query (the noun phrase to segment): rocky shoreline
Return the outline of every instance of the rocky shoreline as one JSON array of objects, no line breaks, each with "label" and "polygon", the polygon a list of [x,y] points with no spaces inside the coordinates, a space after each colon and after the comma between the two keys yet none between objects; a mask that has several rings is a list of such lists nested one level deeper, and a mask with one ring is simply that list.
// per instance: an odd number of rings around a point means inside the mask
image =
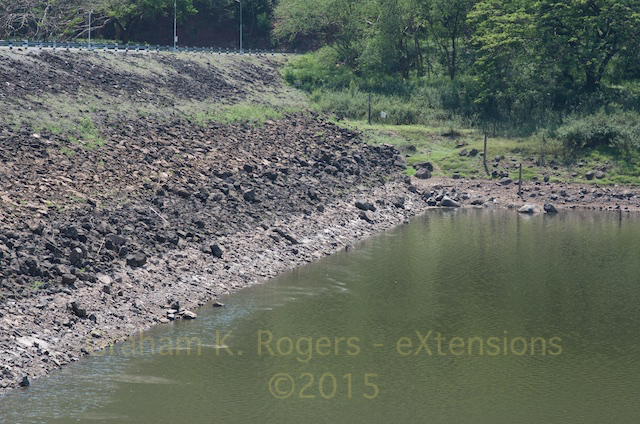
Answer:
[{"label": "rocky shoreline", "polygon": [[[284,271],[314,261],[402,223],[432,207],[520,207],[530,203],[540,213],[547,203],[563,208],[615,209],[632,212],[640,210],[640,192],[637,188],[581,186],[540,181],[523,184],[524,198],[519,198],[514,181],[432,178],[424,169],[418,174],[426,179],[405,177],[405,156],[390,145],[366,146],[359,131],[347,130],[309,113],[289,115],[260,125],[201,123],[178,119],[170,123],[156,118],[123,120],[100,129],[103,145],[72,142],[60,132],[20,127],[0,127],[0,392],[15,388],[105,346],[172,319],[194,317],[189,310],[247,286],[265,281]],[[0,88],[0,99],[22,105],[32,91],[42,97],[70,87],[56,86],[57,75],[91,75],[87,89],[111,94],[116,98],[158,99],[148,84],[168,83],[161,74],[135,79],[124,74],[117,85],[93,62],[74,61],[74,56],[43,55],[27,59],[46,63],[35,82],[13,82]],[[230,100],[246,99],[246,93],[202,65],[171,59],[187,78],[180,86],[186,98],[216,96]],[[281,83],[272,63],[256,69],[252,80],[259,89],[278,91]],[[11,69],[22,60],[4,58],[3,69]]]},{"label": "rocky shoreline", "polygon": [[258,126],[214,124],[206,128],[180,123],[159,127],[133,122],[127,131],[111,134],[106,148],[94,150],[78,149],[72,158],[59,152],[56,134],[14,134],[0,138],[2,145],[0,247],[0,389],[16,387],[27,378],[36,378],[102,347],[178,315],[189,317],[188,309],[332,253],[422,212],[427,206],[418,193],[411,192],[402,175],[405,164],[402,156],[392,146],[369,146],[361,142],[359,134],[312,117],[299,115]]}]

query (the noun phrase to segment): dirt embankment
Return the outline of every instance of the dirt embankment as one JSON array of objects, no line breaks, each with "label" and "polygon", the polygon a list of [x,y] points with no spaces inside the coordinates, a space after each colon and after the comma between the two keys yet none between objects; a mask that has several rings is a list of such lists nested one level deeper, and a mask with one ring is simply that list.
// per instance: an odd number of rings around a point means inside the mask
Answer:
[{"label": "dirt embankment", "polygon": [[[70,140],[68,134],[25,126],[3,126],[0,132],[0,389],[15,387],[26,376],[37,377],[112,342],[174,317],[166,311],[194,307],[220,295],[273,276],[282,271],[317,259],[400,222],[425,209],[426,203],[403,182],[404,159],[393,147],[363,145],[359,133],[343,129],[308,113],[289,115],[260,125],[207,123],[200,125],[181,119],[169,121],[153,116],[120,121],[99,127],[101,143],[92,145]],[[33,88],[29,78],[3,89],[4,100],[34,99],[25,93],[52,95],[51,80],[34,78]],[[82,60],[70,64],[66,53],[62,59],[51,55],[23,60],[42,60],[49,64],[51,76],[83,67]],[[113,80],[94,79],[96,91],[129,100],[128,88],[137,84],[136,79],[119,85],[116,92],[109,92]],[[206,85],[208,80],[228,98],[243,91],[225,91],[238,82],[225,78],[222,85],[212,76],[197,83]],[[271,75],[276,86],[281,82],[268,63],[251,77]],[[249,89],[268,91],[266,80]],[[136,91],[143,90],[148,81],[143,79]],[[65,91],[64,97],[74,99],[73,92]],[[173,69],[190,64],[172,63]]]},{"label": "dirt embankment", "polygon": [[[471,180],[418,180],[403,177],[404,156],[390,146],[365,146],[359,132],[346,130],[309,113],[288,115],[261,125],[207,123],[199,125],[169,113],[112,117],[102,102],[88,115],[98,123],[101,143],[88,144],[70,140],[68,134],[30,126],[23,121],[0,128],[0,390],[17,386],[24,376],[37,377],[104,346],[174,317],[176,313],[334,252],[375,233],[398,224],[446,198],[460,205],[493,204],[497,196],[513,196],[513,185]],[[264,101],[283,88],[274,63],[266,58],[248,64],[231,79],[236,65],[212,71],[203,63],[172,57],[124,58],[120,69],[103,57],[73,60],[73,54],[48,53],[37,57],[0,57],[2,71],[32,62],[41,64],[27,79],[19,72],[1,74],[0,102],[19,116],[58,116],[53,107],[64,99],[79,111],[87,89],[110,101],[135,102],[145,101],[164,106],[201,98],[205,105],[250,101]],[[579,188],[562,189],[541,185],[526,188],[541,201],[553,195],[571,205],[580,200]],[[622,208],[640,203],[636,193],[616,192],[598,197],[621,203]],[[167,91],[161,84],[173,84],[162,72],[183,74],[183,82]],[[148,66],[144,70],[132,69],[144,59]],[[67,84],[58,86],[60,74],[68,76]],[[166,93],[182,90],[182,99]],[[110,68],[121,74],[105,75]]]}]

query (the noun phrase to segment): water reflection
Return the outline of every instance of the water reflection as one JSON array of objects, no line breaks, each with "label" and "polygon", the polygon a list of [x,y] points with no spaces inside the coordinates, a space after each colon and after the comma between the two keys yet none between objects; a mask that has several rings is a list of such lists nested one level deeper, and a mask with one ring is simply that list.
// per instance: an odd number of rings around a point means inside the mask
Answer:
[{"label": "water reflection", "polygon": [[[526,216],[510,211],[460,210],[434,211],[402,227],[360,245],[356,250],[339,254],[224,299],[225,308],[204,308],[196,321],[178,323],[139,335],[134,341],[142,348],[133,355],[125,354],[120,344],[113,354],[89,358],[37,382],[29,390],[13,392],[0,400],[0,421],[11,422],[233,422],[413,422],[549,422],[564,423],[637,422],[640,412],[637,399],[640,394],[640,339],[636,325],[640,318],[640,220],[635,216],[582,212]],[[274,375],[289,374],[296,387],[291,398],[277,399],[269,388]],[[147,339],[174,341],[163,356]],[[365,396],[374,393],[372,383],[380,389],[374,400]],[[174,343],[186,337],[193,345]]]}]

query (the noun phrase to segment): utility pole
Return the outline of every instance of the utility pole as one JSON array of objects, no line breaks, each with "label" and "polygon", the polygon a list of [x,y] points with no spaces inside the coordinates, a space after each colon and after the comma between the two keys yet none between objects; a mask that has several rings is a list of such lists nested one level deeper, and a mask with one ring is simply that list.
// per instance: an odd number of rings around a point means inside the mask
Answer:
[{"label": "utility pole", "polygon": [[174,37],[173,44],[173,48],[174,52],[177,51],[177,43],[178,39],[177,34],[177,0],[174,0],[174,12],[173,33]]},{"label": "utility pole", "polygon": [[242,1],[240,0],[234,0],[239,3],[240,16],[239,17],[240,22],[239,35],[239,42],[240,54],[244,53],[243,52],[243,37],[242,18],[243,20],[242,11]]},{"label": "utility pole", "polygon": [[91,50],[91,26],[92,10],[89,11],[88,22],[88,50]]}]

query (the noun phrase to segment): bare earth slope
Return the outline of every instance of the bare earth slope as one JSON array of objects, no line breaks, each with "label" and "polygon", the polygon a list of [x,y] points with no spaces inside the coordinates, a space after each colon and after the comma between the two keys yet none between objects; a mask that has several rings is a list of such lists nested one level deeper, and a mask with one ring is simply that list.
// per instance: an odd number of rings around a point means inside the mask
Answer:
[{"label": "bare earth slope", "polygon": [[0,54],[0,102],[5,111],[0,132],[0,389],[16,387],[25,375],[33,378],[155,324],[168,322],[167,309],[192,308],[225,293],[263,280],[289,268],[312,261],[401,222],[426,208],[426,203],[403,182],[404,158],[391,146],[369,146],[361,142],[359,133],[335,126],[310,113],[292,113],[301,96],[281,85],[276,59],[265,57],[170,56],[52,53],[17,53]]}]

